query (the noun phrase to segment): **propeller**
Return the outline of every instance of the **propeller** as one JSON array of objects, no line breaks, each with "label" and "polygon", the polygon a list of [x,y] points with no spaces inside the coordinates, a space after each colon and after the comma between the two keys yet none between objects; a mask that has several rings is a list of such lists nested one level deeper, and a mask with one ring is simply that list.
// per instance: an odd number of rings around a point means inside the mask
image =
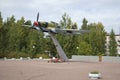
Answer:
[{"label": "propeller", "polygon": [[39,11],[37,15],[37,21],[36,19],[37,23],[39,19]]},{"label": "propeller", "polygon": [[39,12],[38,12],[36,21],[32,24],[35,26],[36,26],[40,25],[38,24],[39,16]]},{"label": "propeller", "polygon": [[36,21],[32,24],[34,25],[27,25],[25,24],[21,26],[23,26],[33,28],[33,26],[38,26],[39,15],[39,11],[37,14],[37,18]]},{"label": "propeller", "polygon": [[[35,26],[40,26],[39,25],[38,21],[39,19],[39,11],[37,14],[37,18],[35,22],[34,21],[33,25],[24,25],[26,24],[22,25],[30,28],[33,28],[34,30]],[[36,28],[37,28],[38,27],[36,27]]]}]

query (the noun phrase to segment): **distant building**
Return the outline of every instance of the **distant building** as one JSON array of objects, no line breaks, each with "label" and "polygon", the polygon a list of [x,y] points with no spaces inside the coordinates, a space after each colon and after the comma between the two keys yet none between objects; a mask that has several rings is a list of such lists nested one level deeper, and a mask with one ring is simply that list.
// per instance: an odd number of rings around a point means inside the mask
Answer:
[{"label": "distant building", "polygon": [[[120,35],[115,35],[115,39],[117,43],[117,54],[119,54],[120,56]],[[106,54],[109,55],[109,47],[110,43],[109,45],[110,37],[110,35],[107,35],[106,38],[106,45],[105,43],[106,47]]]}]

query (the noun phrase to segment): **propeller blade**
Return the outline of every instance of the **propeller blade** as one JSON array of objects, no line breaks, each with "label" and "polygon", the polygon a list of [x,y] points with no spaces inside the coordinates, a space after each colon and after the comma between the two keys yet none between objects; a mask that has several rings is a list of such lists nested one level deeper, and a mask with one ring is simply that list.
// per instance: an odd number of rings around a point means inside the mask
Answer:
[{"label": "propeller blade", "polygon": [[36,19],[37,23],[39,19],[39,11],[37,15],[37,21]]}]

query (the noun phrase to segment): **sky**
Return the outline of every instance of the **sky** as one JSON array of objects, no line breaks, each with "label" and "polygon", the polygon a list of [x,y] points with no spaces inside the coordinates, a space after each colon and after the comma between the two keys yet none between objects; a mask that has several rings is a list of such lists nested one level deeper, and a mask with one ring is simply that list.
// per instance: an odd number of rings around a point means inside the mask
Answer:
[{"label": "sky", "polygon": [[3,19],[5,20],[8,18],[6,17],[11,17],[13,14],[17,20],[21,18],[22,16],[26,19],[24,20],[31,20],[32,22],[36,21],[36,17],[38,12],[39,12],[39,20],[42,21],[51,21],[58,22],[62,19],[62,15],[65,13],[67,13],[71,18],[73,22],[77,22],[79,29],[81,27],[83,18],[86,18],[88,20],[88,24],[92,23],[96,23],[100,22],[104,25],[105,29],[109,34],[112,28],[116,34],[120,34],[120,0],[0,0],[0,10],[2,14]]}]

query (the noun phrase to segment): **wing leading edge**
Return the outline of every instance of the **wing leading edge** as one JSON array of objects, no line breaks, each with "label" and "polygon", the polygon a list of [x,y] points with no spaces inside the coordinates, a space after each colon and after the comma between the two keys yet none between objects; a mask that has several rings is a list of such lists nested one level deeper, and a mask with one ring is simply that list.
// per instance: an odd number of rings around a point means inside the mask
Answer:
[{"label": "wing leading edge", "polygon": [[72,35],[77,34],[82,34],[90,31],[84,30],[72,29],[55,29],[55,32],[62,34],[74,34]]}]

